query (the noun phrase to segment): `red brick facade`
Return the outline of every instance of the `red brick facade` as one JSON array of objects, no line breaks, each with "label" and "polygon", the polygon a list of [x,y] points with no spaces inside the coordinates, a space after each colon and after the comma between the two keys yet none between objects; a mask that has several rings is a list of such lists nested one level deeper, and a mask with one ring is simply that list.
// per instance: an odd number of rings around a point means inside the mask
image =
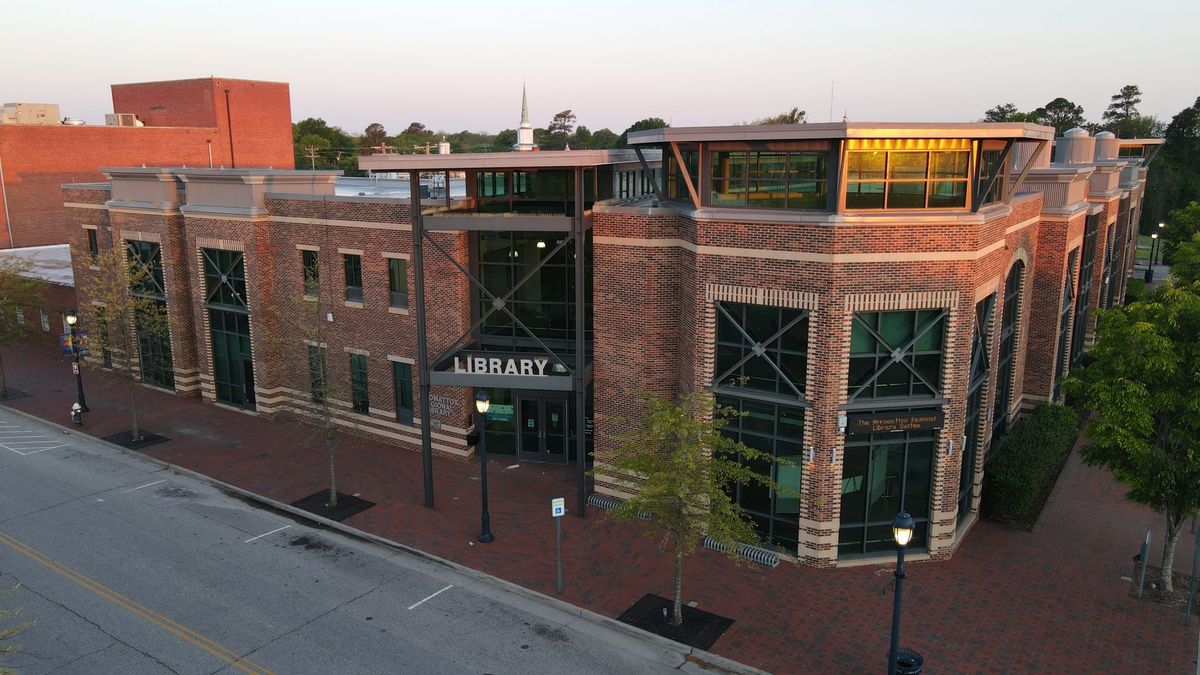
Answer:
[{"label": "red brick facade", "polygon": [[10,224],[0,209],[0,247],[66,243],[78,225],[64,209],[62,185],[104,180],[101,166],[211,166],[218,166],[294,168],[291,132],[290,94],[288,84],[219,78],[204,78],[192,80],[112,85],[115,113],[135,113],[146,127],[39,125],[0,125],[0,151]]},{"label": "red brick facade", "polygon": [[[847,410],[852,325],[858,313],[927,309],[945,311],[938,404],[945,418],[934,443],[927,548],[932,559],[948,558],[975,519],[998,382],[994,370],[983,390],[968,513],[959,513],[959,488],[977,304],[994,295],[990,329],[983,339],[993,365],[999,357],[1006,280],[1017,263],[1023,265],[1009,401],[1001,403],[1000,420],[1053,395],[1059,377],[1059,333],[1069,253],[1080,248],[1088,212],[1100,213],[1090,307],[1100,307],[1109,225],[1114,225],[1114,286],[1123,285],[1131,259],[1127,246],[1132,217],[1115,214],[1119,203],[1138,205],[1143,184],[1136,167],[1117,170],[1125,179],[1113,195],[1096,184],[1094,166],[1034,168],[1021,195],[971,211],[934,213],[778,214],[732,209],[700,209],[671,202],[599,203],[593,207],[595,490],[620,496],[623,486],[610,474],[620,419],[639,416],[639,392],[672,398],[713,385],[718,301],[809,311],[803,464],[797,558],[816,567],[837,565],[845,438],[838,417]],[[114,172],[114,180],[142,186],[119,188],[143,201],[116,198],[106,209],[104,191],[68,187],[65,196],[76,223],[102,228],[101,245],[126,239],[150,239],[162,243],[177,391],[216,400],[201,251],[222,248],[244,253],[258,414],[312,413],[307,344],[323,346],[332,380],[348,381],[350,354],[367,357],[370,407],[366,414],[353,412],[346,394],[335,399],[338,424],[419,449],[419,408],[412,423],[397,421],[391,363],[416,359],[415,315],[389,306],[388,258],[412,256],[411,207],[407,199],[332,196],[329,173],[134,169]],[[428,356],[435,358],[471,327],[471,286],[439,248],[470,270],[472,238],[467,232],[436,232],[426,251]],[[469,389],[434,386],[433,450],[452,456],[470,455],[471,399]],[[361,256],[363,301],[345,300],[344,255]],[[305,297],[302,251],[317,252],[320,287],[317,297]],[[1069,354],[1075,304],[1071,304],[1065,353]],[[1069,276],[1078,284],[1079,256]]]}]

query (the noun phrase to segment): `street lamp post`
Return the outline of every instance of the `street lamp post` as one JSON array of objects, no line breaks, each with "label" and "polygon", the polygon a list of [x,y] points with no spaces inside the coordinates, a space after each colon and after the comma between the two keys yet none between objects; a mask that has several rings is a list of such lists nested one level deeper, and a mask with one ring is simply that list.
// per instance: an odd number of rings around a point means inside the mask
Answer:
[{"label": "street lamp post", "polygon": [[[1163,231],[1165,227],[1165,223],[1161,222],[1158,225],[1159,230],[1160,238],[1166,240],[1163,236]],[[1158,249],[1159,247],[1158,255],[1159,263],[1162,264],[1162,251],[1164,244],[1160,243]]]},{"label": "street lamp post", "polygon": [[90,412],[86,403],[82,381],[80,362],[80,353],[76,329],[76,325],[78,321],[78,315],[75,309],[70,309],[65,314],[65,318],[70,330],[71,344],[73,355],[73,368],[77,384],[77,403],[79,404],[81,412]]},{"label": "street lamp post", "polygon": [[478,416],[476,427],[478,435],[478,442],[477,451],[480,461],[481,499],[481,533],[478,540],[482,543],[491,543],[494,538],[491,532],[488,505],[486,442],[486,414],[490,406],[490,398],[486,390],[481,389],[476,391],[475,400],[475,405]]},{"label": "street lamp post", "polygon": [[1153,282],[1153,275],[1155,256],[1159,235],[1156,233],[1151,234],[1152,243],[1148,267],[1143,278],[1147,284]]},{"label": "street lamp post", "polygon": [[914,519],[905,511],[901,511],[894,519],[892,525],[894,537],[897,545],[897,566],[894,574],[895,578],[895,589],[890,646],[888,657],[888,675],[893,675],[896,671],[899,648],[899,639],[901,619],[902,585],[905,578],[904,565],[904,555],[905,549],[912,537],[915,527]]}]

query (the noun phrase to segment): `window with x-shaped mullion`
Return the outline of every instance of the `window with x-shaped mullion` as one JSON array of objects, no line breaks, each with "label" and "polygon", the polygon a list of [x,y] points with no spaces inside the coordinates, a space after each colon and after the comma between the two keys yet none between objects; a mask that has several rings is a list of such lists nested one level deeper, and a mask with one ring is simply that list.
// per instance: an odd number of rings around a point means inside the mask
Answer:
[{"label": "window with x-shaped mullion", "polygon": [[947,309],[855,314],[852,327],[850,369],[848,380],[849,400],[902,396],[909,397],[930,398],[940,395],[940,382],[943,332]]},{"label": "window with x-shaped mullion", "polygon": [[737,303],[716,302],[718,316],[717,353],[713,386],[718,389],[749,389],[778,395],[791,400],[805,401],[805,378],[807,370],[808,311]]},{"label": "window with x-shaped mullion", "polygon": [[212,249],[203,249],[204,268],[206,287],[206,303],[245,309],[247,306],[243,252]]},{"label": "window with x-shaped mullion", "polygon": [[987,341],[991,326],[995,296],[991,295],[976,305],[976,315],[973,331],[971,371],[968,390],[973,391],[983,385],[986,381],[991,369],[990,356],[987,346]]}]

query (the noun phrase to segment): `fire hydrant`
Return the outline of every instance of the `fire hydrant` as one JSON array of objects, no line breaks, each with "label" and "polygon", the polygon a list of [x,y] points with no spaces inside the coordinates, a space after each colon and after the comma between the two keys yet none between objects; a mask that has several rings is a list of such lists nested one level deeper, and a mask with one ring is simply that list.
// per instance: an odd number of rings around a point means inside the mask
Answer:
[{"label": "fire hydrant", "polygon": [[82,418],[82,407],[78,402],[74,402],[72,406],[71,411],[71,418],[74,423],[81,425],[83,421]]}]

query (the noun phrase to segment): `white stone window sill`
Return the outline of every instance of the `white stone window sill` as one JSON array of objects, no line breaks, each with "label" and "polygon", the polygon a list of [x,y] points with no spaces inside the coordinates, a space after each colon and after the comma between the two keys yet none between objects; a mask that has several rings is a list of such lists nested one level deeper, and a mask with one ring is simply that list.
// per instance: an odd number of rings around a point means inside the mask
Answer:
[{"label": "white stone window sill", "polygon": [[409,309],[405,308],[389,307],[388,309],[389,313],[403,315],[409,315]]}]

